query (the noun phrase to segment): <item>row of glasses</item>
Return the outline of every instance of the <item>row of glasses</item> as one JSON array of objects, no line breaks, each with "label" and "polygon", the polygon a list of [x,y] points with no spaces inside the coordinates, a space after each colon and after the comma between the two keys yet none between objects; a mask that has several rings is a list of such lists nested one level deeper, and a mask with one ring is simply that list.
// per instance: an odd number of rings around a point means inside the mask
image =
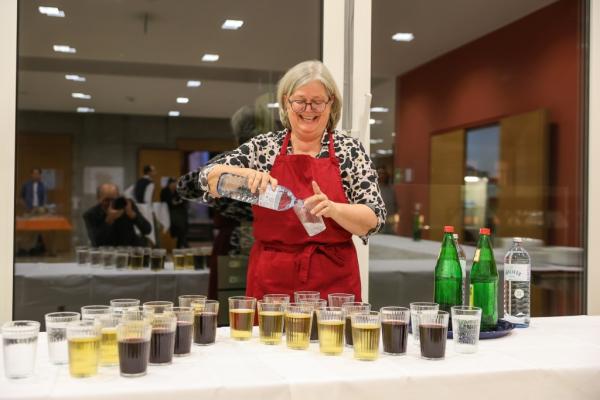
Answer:
[{"label": "row of glasses", "polygon": [[76,249],[76,263],[81,266],[86,266],[122,269],[128,268],[133,269],[150,268],[154,270],[164,269],[164,264],[166,253],[166,249],[153,249],[149,247],[130,247],[126,246],[118,247],[108,247],[110,246],[96,247],[78,246]]},{"label": "row of glasses", "polygon": [[208,257],[213,249],[209,247],[198,247],[194,248],[189,248],[173,249],[172,252],[173,265],[175,270],[185,270],[204,269],[208,267]]}]

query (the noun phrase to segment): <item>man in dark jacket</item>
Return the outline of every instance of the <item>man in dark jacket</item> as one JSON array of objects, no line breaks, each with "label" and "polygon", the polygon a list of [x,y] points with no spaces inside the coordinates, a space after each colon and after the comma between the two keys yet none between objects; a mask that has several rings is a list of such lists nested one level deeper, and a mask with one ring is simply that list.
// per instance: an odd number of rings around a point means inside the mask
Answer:
[{"label": "man in dark jacket", "polygon": [[31,173],[31,179],[26,182],[22,187],[20,196],[26,207],[27,211],[31,211],[32,209],[44,206],[46,201],[46,188],[41,180],[42,170],[39,168],[34,168]]},{"label": "man in dark jacket", "polygon": [[[145,245],[145,241],[144,236],[150,233],[151,229],[151,225],[141,214],[134,203],[130,200],[120,196],[116,185],[109,183],[105,183],[98,187],[97,192],[98,204],[86,211],[83,216],[91,244],[96,247],[101,246],[141,246]],[[134,228],[136,226],[142,236],[137,235]]]}]

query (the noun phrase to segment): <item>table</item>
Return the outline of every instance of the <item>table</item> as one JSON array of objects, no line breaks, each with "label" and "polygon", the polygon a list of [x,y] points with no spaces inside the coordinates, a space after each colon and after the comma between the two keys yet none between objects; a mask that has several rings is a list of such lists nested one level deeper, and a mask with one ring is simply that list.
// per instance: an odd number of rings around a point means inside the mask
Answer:
[{"label": "table", "polygon": [[67,218],[60,216],[40,216],[38,217],[30,217],[26,218],[18,217],[15,220],[15,229],[18,231],[33,231],[37,232],[44,231],[72,231],[72,226]]},{"label": "table", "polygon": [[481,341],[479,353],[466,355],[454,353],[452,342],[448,342],[445,361],[420,360],[418,349],[410,340],[408,354],[400,357],[382,355],[374,362],[353,360],[351,349],[346,348],[341,356],[323,356],[318,351],[318,344],[311,344],[309,351],[289,350],[284,345],[268,346],[260,344],[255,336],[250,342],[236,342],[229,339],[227,328],[220,328],[215,346],[194,347],[192,355],[184,358],[176,358],[171,366],[150,366],[146,376],[138,378],[121,378],[117,368],[101,368],[98,376],[84,379],[70,378],[67,366],[53,366],[48,363],[45,333],[40,336],[35,377],[26,380],[8,381],[0,365],[0,399],[81,399],[85,400],[104,399],[151,400],[242,399],[246,400],[325,399],[363,400],[368,399],[467,399],[505,400],[509,398],[556,400],[582,399],[597,400],[600,396],[600,317],[577,316],[573,317],[533,318],[531,328],[518,330],[501,339]]},{"label": "table", "polygon": [[136,298],[142,301],[161,300],[169,300],[177,303],[177,297],[182,294],[208,294],[208,270],[172,270],[172,263],[167,262],[165,270],[159,271],[143,270],[122,270],[86,267],[72,263],[16,263],[14,281],[14,318],[43,321],[45,313],[61,310],[72,311],[79,311],[81,306],[93,304],[109,304],[110,299],[119,298]]}]

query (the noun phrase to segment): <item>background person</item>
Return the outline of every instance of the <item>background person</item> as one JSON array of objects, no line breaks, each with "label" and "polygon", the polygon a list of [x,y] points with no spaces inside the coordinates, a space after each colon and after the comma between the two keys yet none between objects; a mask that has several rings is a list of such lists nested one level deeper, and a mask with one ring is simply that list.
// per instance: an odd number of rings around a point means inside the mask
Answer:
[{"label": "background person", "polygon": [[42,175],[42,168],[34,168],[31,172],[31,179],[24,183],[21,189],[20,197],[25,205],[27,211],[29,212],[36,208],[43,207],[46,203],[47,196],[45,186],[41,179]]},{"label": "background person", "polygon": [[287,293],[291,295],[298,290],[318,290],[324,299],[331,292],[354,293],[357,300],[361,300],[361,286],[356,251],[351,238],[353,234],[361,237],[366,244],[369,235],[378,231],[385,221],[386,211],[379,189],[376,173],[369,157],[358,140],[333,131],[340,118],[342,103],[338,88],[326,67],[320,61],[306,61],[290,69],[279,82],[277,97],[280,107],[280,118],[286,130],[259,135],[221,158],[181,178],[178,187],[183,198],[199,198],[208,203],[217,196],[216,187],[222,173],[231,173],[246,177],[251,190],[264,191],[268,185],[282,184],[291,190],[316,215],[324,217],[327,229],[315,236],[309,237],[292,209],[281,212],[253,206],[254,220],[253,231],[255,239],[250,256],[246,294],[259,298],[268,293]]},{"label": "background person", "polygon": [[170,225],[169,230],[171,237],[176,238],[176,248],[187,248],[188,246],[187,240],[188,226],[188,204],[179,195],[176,190],[176,180],[172,178],[169,178],[165,187],[161,190],[160,197],[160,201],[166,203],[169,209]]},{"label": "background person", "polygon": [[151,232],[151,228],[150,223],[142,216],[137,207],[131,200],[119,196],[119,192],[117,186],[111,183],[103,183],[97,189],[97,195],[98,203],[86,211],[83,216],[90,241],[93,247],[106,246],[141,246],[145,245],[145,239],[141,237],[134,231],[136,227],[143,236]]}]

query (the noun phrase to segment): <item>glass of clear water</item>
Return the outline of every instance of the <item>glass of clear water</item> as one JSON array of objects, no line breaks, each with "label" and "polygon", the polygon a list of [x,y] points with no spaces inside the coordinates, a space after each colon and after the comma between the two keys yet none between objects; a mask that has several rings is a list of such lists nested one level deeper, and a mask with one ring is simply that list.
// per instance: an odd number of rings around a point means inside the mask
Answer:
[{"label": "glass of clear water", "polygon": [[34,370],[38,337],[40,327],[40,323],[36,321],[28,321],[23,320],[19,321],[6,322],[2,327],[4,366],[5,376],[10,379],[26,378],[32,376]]},{"label": "glass of clear water", "polygon": [[453,339],[455,351],[459,353],[473,353],[477,352],[479,339],[481,316],[481,308],[469,306],[453,306],[451,309],[452,317]]},{"label": "glass of clear water", "polygon": [[80,246],[76,247],[76,261],[77,265],[81,266],[85,266],[88,265],[89,259],[89,248],[86,246]]},{"label": "glass of clear water", "polygon": [[101,267],[102,265],[102,253],[100,249],[98,248],[90,248],[89,251],[89,264],[93,267]]},{"label": "glass of clear water", "polygon": [[437,303],[429,302],[414,302],[410,304],[411,318],[411,326],[413,341],[418,344],[420,339],[419,324],[420,326],[420,318],[422,314],[426,314],[437,315],[437,311],[439,310],[439,306]]},{"label": "glass of clear water", "polygon": [[111,314],[111,307],[106,305],[89,305],[81,307],[81,312],[82,320],[92,320],[106,316]]},{"label": "glass of clear water", "polygon": [[47,336],[49,358],[51,363],[59,365],[68,363],[68,345],[66,333],[67,328],[67,324],[73,321],[78,321],[80,318],[80,313],[76,312],[54,312],[45,315],[45,320]]}]

